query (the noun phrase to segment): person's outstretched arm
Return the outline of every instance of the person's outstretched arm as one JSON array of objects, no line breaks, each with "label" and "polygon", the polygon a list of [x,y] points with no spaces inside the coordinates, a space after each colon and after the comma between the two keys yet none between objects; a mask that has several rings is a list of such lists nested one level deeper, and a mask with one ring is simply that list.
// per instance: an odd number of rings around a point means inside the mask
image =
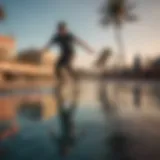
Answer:
[{"label": "person's outstretched arm", "polygon": [[43,52],[48,51],[51,47],[53,43],[52,44],[52,40],[50,40],[42,49]]},{"label": "person's outstretched arm", "polygon": [[49,50],[52,45],[51,41],[50,41],[44,46],[43,50],[45,51]]},{"label": "person's outstretched arm", "polygon": [[56,40],[56,38],[52,36],[52,37],[48,42],[43,48],[42,51],[47,51],[51,48],[52,44],[53,46]]},{"label": "person's outstretched arm", "polygon": [[77,38],[75,38],[77,43],[83,48],[90,53],[94,53],[94,50],[84,41],[79,38],[75,37]]}]

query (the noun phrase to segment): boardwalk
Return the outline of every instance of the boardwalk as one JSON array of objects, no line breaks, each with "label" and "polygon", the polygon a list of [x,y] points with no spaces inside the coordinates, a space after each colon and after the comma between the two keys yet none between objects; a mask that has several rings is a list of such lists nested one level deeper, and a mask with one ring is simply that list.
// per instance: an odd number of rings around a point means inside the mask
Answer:
[{"label": "boardwalk", "polygon": [[4,62],[0,62],[0,70],[1,74],[3,72],[8,72],[18,75],[18,74],[25,75],[38,75],[47,76],[51,76],[53,72],[53,69],[50,65],[50,67],[42,65],[34,65],[24,64],[16,63]]}]

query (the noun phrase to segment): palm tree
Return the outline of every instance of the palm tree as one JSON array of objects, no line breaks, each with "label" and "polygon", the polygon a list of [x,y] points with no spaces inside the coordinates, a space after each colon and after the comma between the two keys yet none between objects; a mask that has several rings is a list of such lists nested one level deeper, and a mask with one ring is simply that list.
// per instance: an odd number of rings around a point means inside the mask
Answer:
[{"label": "palm tree", "polygon": [[123,60],[124,61],[125,50],[124,47],[121,35],[122,24],[123,26],[124,22],[128,22],[135,21],[136,19],[136,17],[132,12],[135,6],[132,4],[127,1],[129,0],[106,0],[101,9],[102,18],[101,20],[101,24],[104,26],[112,25],[114,29],[115,33],[115,38],[117,42],[119,52],[119,56],[121,56],[120,61],[121,59],[121,64]]},{"label": "palm tree", "polygon": [[5,19],[6,15],[5,14],[4,8],[0,5],[0,21]]}]

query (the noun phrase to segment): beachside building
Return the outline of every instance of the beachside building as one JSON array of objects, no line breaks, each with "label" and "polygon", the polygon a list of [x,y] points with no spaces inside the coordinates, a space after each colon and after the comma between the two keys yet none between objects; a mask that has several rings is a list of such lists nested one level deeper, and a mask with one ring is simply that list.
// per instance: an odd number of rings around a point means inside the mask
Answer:
[{"label": "beachside building", "polygon": [[0,35],[0,61],[4,61],[12,59],[16,54],[16,42],[14,38],[10,36],[2,35]]},{"label": "beachside building", "polygon": [[25,50],[24,50],[18,53],[17,57],[16,59],[17,63],[22,64],[22,68],[23,67],[27,65],[29,65],[30,71],[31,74],[36,75],[52,76],[54,67],[53,67],[55,62],[55,58],[53,53],[51,52],[43,53],[40,51],[36,49],[31,49],[33,48]]}]

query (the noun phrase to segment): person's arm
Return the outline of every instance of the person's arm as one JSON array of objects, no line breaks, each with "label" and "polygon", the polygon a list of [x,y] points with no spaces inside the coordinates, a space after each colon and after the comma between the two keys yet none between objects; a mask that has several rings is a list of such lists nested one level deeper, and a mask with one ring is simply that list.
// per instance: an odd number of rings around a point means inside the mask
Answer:
[{"label": "person's arm", "polygon": [[44,46],[43,50],[45,51],[49,50],[52,45],[52,41],[50,41]]},{"label": "person's arm", "polygon": [[52,37],[48,42],[43,48],[42,51],[48,51],[52,45],[56,42],[56,37]]},{"label": "person's arm", "polygon": [[75,37],[76,43],[77,43],[83,48],[90,53],[94,53],[94,50],[84,41],[77,37]]}]

